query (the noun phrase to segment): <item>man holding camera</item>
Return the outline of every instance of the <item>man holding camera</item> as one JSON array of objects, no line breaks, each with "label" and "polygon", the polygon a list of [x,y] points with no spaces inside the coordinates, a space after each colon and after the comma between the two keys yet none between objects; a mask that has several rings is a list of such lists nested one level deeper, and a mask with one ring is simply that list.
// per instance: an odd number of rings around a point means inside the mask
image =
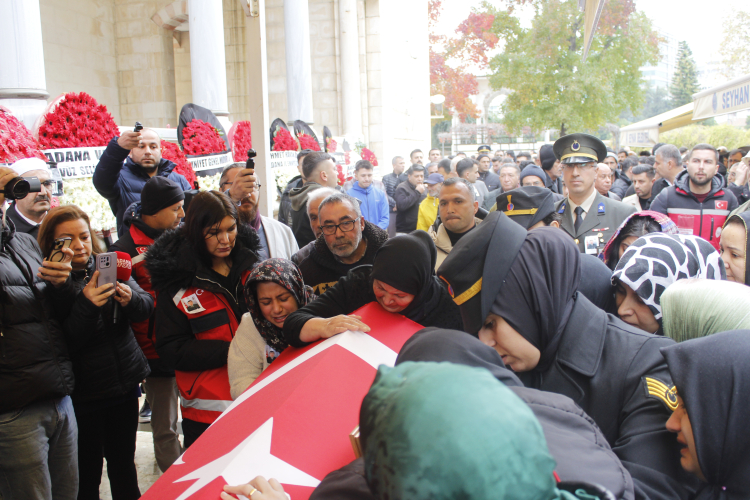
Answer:
[{"label": "man holding camera", "polygon": [[[63,263],[45,261],[36,242],[31,236],[16,231],[13,221],[4,217],[0,222],[0,349],[0,475],[0,498],[47,498],[75,500],[78,492],[77,424],[70,396],[74,387],[74,375],[61,326],[61,321],[75,298],[75,291],[69,280],[73,251],[65,247]],[[5,204],[7,185],[20,177],[14,169],[0,167],[0,208]]]},{"label": "man holding camera", "polygon": [[51,180],[49,168],[46,162],[38,158],[27,158],[16,161],[11,167],[19,177],[36,177],[40,184],[40,191],[31,191],[24,197],[13,201],[8,208],[7,217],[14,222],[16,232],[29,234],[36,240],[42,220],[51,207],[51,198],[54,191],[53,186],[55,182]]},{"label": "man holding camera", "polygon": [[107,199],[116,218],[118,236],[122,236],[127,230],[123,225],[124,213],[131,204],[141,200],[141,192],[145,184],[151,177],[158,176],[166,177],[186,191],[192,188],[183,176],[173,171],[176,165],[172,162],[161,157],[161,139],[153,129],[144,128],[138,131],[126,131],[119,137],[113,138],[100,158],[93,175],[93,183],[99,194]]}]

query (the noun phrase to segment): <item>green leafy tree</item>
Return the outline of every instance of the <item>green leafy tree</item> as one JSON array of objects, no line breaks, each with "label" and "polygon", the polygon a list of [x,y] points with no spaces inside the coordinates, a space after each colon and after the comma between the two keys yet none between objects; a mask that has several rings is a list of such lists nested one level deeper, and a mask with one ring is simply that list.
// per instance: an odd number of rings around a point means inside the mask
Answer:
[{"label": "green leafy tree", "polygon": [[722,23],[723,27],[723,39],[719,49],[719,53],[722,57],[723,75],[729,80],[735,79],[747,73],[750,66],[750,27],[750,11],[738,11],[731,13],[725,17]]},{"label": "green leafy tree", "polygon": [[670,91],[673,107],[681,106],[692,102],[692,96],[700,90],[698,81],[696,64],[693,58],[692,53],[686,41],[681,41],[678,46],[677,67],[670,86]]},{"label": "green leafy tree", "polygon": [[620,117],[622,120],[621,125],[633,123],[647,119],[670,110],[672,106],[667,89],[664,87],[657,87],[648,85],[645,95],[645,102],[639,113],[634,114],[627,108]]},{"label": "green leafy tree", "polygon": [[683,147],[691,148],[697,144],[702,143],[712,144],[717,146],[724,146],[730,149],[741,147],[750,144],[750,130],[745,130],[726,124],[713,126],[697,125],[696,124],[682,127],[660,134],[660,141],[666,143],[673,144],[679,147]]},{"label": "green leafy tree", "polygon": [[[642,86],[641,66],[658,62],[658,37],[649,19],[642,12],[636,12],[632,0],[611,0],[605,3],[587,59],[583,61],[583,37],[584,15],[579,9],[577,0],[506,0],[511,8],[504,9],[485,3],[484,8],[496,17],[492,29],[505,43],[502,53],[491,59],[491,85],[497,89],[504,87],[513,90],[503,104],[504,123],[509,130],[516,133],[525,125],[537,131],[552,128],[559,129],[561,135],[574,131],[595,130],[616,119],[626,107],[637,111],[643,106],[645,90]],[[523,28],[512,9],[514,5],[532,5],[535,12],[530,29]]]}]

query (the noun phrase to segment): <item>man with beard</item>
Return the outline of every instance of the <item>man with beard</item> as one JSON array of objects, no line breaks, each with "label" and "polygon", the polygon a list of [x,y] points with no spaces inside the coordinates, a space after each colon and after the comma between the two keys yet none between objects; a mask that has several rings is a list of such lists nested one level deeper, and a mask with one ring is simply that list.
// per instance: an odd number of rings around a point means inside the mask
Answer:
[{"label": "man with beard", "polygon": [[655,182],[656,171],[651,165],[638,165],[631,170],[632,180],[635,192],[636,193],[622,200],[624,203],[632,205],[636,207],[638,212],[650,209],[652,194],[652,188]]},{"label": "man with beard", "polygon": [[161,141],[157,133],[152,129],[144,128],[140,132],[126,131],[111,140],[99,160],[94,172],[92,181],[99,194],[108,200],[113,213],[116,217],[118,236],[122,236],[126,231],[123,225],[123,217],[126,210],[132,203],[140,201],[143,188],[146,182],[154,176],[166,177],[186,191],[192,188],[183,176],[173,171],[176,165],[172,162],[161,157]]},{"label": "man with beard", "polygon": [[472,185],[468,180],[461,178],[449,178],[444,181],[439,194],[439,205],[438,210],[441,222],[437,227],[431,226],[428,232],[435,243],[437,254],[435,269],[439,267],[451,251],[454,245],[466,234],[477,226],[482,220],[475,217],[479,207],[479,203],[474,198]]},{"label": "man with beard", "polygon": [[251,186],[239,182],[235,183],[235,179],[240,171],[245,168],[245,163],[239,162],[228,166],[223,170],[220,180],[221,184],[230,186],[226,193],[238,206],[238,213],[241,223],[246,224],[253,228],[259,236],[261,245],[260,250],[260,261],[270,258],[279,258],[290,259],[293,254],[299,250],[298,245],[290,227],[272,218],[262,216],[258,210],[261,185],[254,182]]},{"label": "man with beard", "polygon": [[28,234],[36,239],[43,219],[51,207],[51,200],[54,181],[50,181],[49,165],[39,158],[27,158],[15,162],[12,167],[19,176],[28,177],[37,177],[41,184],[41,192],[30,192],[26,197],[13,201],[7,211],[7,216],[15,225],[16,231]]},{"label": "man with beard", "polygon": [[479,180],[485,183],[485,184],[489,192],[493,191],[499,188],[501,183],[499,175],[494,173],[491,168],[491,158],[486,154],[481,154],[477,157],[478,165]]},{"label": "man with beard", "polygon": [[358,200],[346,194],[336,193],[327,197],[320,203],[318,215],[319,227],[322,233],[317,239],[310,254],[298,264],[305,284],[311,286],[319,296],[355,267],[366,264],[372,264],[377,251],[389,237],[386,231],[367,221],[362,217]]},{"label": "man with beard", "polygon": [[[687,169],[677,175],[672,186],[662,190],[651,204],[651,210],[665,214],[675,222],[681,234],[691,234],[702,237],[718,249],[721,229],[730,212],[738,207],[737,199],[731,191],[723,189],[723,180],[717,175],[719,155],[717,150],[709,144],[697,144],[690,152],[687,159]],[[657,152],[658,157],[666,146],[662,146]]]}]

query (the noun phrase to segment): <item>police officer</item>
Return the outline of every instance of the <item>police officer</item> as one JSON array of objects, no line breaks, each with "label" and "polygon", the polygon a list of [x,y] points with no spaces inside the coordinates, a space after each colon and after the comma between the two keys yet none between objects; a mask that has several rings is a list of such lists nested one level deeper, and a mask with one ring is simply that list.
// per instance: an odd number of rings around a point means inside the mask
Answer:
[{"label": "police officer", "polygon": [[591,135],[576,132],[562,137],[553,144],[554,155],[563,163],[563,178],[569,195],[556,204],[556,210],[563,215],[561,228],[573,237],[581,252],[593,255],[598,255],[625,218],[636,211],[635,207],[602,196],[594,187],[597,163],[603,162],[607,155],[607,149],[602,141]]},{"label": "police officer", "polygon": [[528,232],[500,211],[489,214],[481,225],[460,240],[436,272],[460,308],[465,330],[496,350],[527,387],[562,394],[571,398],[597,423],[615,453],[629,471],[634,481],[637,498],[687,498],[687,490],[693,483],[674,459],[679,450],[665,425],[674,408],[671,379],[659,348],[673,344],[671,339],[652,335],[632,327],[595,306],[578,290],[581,277],[581,253],[565,234],[555,228],[543,226]]},{"label": "police officer", "polygon": [[491,149],[489,145],[480,145],[478,148],[478,153],[481,154],[491,154]]}]

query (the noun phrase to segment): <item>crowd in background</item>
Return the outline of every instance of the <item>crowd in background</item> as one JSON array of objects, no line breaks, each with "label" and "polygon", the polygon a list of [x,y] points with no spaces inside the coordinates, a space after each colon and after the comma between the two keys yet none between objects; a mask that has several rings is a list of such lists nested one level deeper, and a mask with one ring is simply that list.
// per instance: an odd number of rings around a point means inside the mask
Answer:
[{"label": "crowd in background", "polygon": [[[750,439],[743,426],[750,378],[750,272],[746,264],[750,195],[750,147],[730,149],[700,143],[689,149],[661,143],[648,152],[613,151],[592,135],[570,134],[533,152],[491,151],[490,146],[444,158],[437,149],[392,158],[392,171],[376,180],[371,162],[356,162],[353,179],[340,187],[333,156],[304,149],[297,156],[299,172],[280,193],[278,218],[266,217],[258,211],[260,191],[255,172],[240,162],[222,169],[219,191],[194,191],[161,153],[161,141],[153,129],[113,137],[96,167],[92,182],[117,217],[118,239],[108,247],[94,234],[87,214],[73,204],[53,208],[49,168],[43,160],[27,159],[0,169],[0,206],[4,207],[0,251],[0,498],[98,499],[104,458],[114,500],[140,497],[134,458],[141,392],[145,389],[158,467],[164,472],[287,347],[302,347],[348,330],[371,331],[356,310],[372,301],[423,326],[403,347],[394,369],[381,368],[360,412],[364,457],[325,478],[311,498],[737,499],[750,497]],[[278,481],[257,478],[249,484],[226,488],[226,492],[261,498],[286,498]],[[40,189],[12,201],[5,187],[19,177],[38,177]],[[110,252],[129,277],[104,283],[98,257]]]}]

